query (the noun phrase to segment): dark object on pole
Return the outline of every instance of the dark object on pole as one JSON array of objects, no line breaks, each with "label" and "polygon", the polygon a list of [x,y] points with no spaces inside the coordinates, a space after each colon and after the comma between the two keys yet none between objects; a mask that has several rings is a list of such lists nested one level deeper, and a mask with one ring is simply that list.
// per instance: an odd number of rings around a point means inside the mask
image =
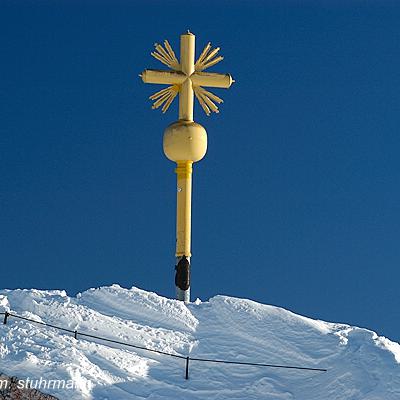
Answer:
[{"label": "dark object on pole", "polygon": [[186,357],[186,370],[185,379],[188,380],[189,378],[189,357],[190,356]]},{"label": "dark object on pole", "polygon": [[175,267],[176,272],[175,279],[175,285],[180,289],[184,291],[188,290],[190,286],[190,264],[186,257],[187,256],[182,256],[178,263]]},{"label": "dark object on pole", "polygon": [[4,317],[3,324],[7,324],[7,321],[9,314],[7,311],[4,313]]}]

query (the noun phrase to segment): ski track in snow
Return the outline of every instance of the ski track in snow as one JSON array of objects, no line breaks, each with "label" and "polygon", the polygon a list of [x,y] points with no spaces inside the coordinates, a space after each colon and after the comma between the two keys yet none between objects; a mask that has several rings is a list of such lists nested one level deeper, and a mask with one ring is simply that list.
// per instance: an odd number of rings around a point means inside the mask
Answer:
[{"label": "ski track in snow", "polygon": [[0,290],[0,311],[8,311],[30,318],[70,329],[179,355],[201,358],[322,368],[328,368],[328,373],[209,363],[190,361],[190,380],[184,380],[185,360],[118,345],[107,345],[99,340],[91,341],[52,329],[10,317],[9,322],[0,329],[0,372],[23,379],[73,379],[76,385],[74,389],[52,389],[47,392],[62,399],[74,400],[83,399],[107,400],[144,399],[239,399],[378,400],[400,400],[400,345],[365,329],[345,325],[313,320],[277,307],[260,304],[249,300],[218,295],[207,302],[197,301],[188,305],[135,288],[126,289],[113,285],[96,289],[90,289],[74,298],[68,297],[64,291],[16,290]]}]

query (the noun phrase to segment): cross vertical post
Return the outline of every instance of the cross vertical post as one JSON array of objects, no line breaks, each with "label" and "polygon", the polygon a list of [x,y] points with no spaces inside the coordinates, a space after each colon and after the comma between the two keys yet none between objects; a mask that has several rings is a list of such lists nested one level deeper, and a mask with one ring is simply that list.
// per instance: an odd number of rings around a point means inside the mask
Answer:
[{"label": "cross vertical post", "polygon": [[179,94],[180,98],[179,107],[179,120],[193,121],[193,100],[194,94],[191,80],[189,77],[193,74],[194,70],[195,44],[195,36],[189,33],[187,34],[181,35],[181,64],[182,72],[188,77],[183,83]]},{"label": "cross vertical post", "polygon": [[166,128],[163,139],[163,149],[167,158],[176,162],[177,186],[176,241],[176,267],[175,282],[177,299],[190,303],[191,228],[192,182],[193,163],[199,161],[205,156],[207,149],[207,134],[205,129],[193,120],[194,95],[198,100],[201,106],[207,115],[220,112],[217,105],[224,101],[202,87],[229,88],[234,81],[229,74],[208,73],[203,71],[221,61],[223,57],[217,55],[219,48],[212,49],[211,42],[207,44],[195,62],[195,35],[189,32],[180,36],[180,62],[177,58],[169,42],[165,40],[163,46],[155,43],[155,50],[151,55],[171,69],[167,71],[157,70],[146,70],[140,75],[144,83],[165,84],[170,85],[149,97],[154,101],[153,105],[154,109],[161,107],[164,114],[168,109],[175,98],[179,93],[179,120]]}]

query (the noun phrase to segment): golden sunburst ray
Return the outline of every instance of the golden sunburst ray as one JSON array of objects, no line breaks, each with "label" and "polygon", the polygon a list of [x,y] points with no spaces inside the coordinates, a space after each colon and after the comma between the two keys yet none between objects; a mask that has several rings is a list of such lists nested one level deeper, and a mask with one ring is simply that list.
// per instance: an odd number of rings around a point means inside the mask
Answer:
[{"label": "golden sunburst ray", "polygon": [[199,95],[197,91],[194,92],[194,93],[200,104],[207,116],[209,116],[211,112],[209,108],[205,103],[204,101]]},{"label": "golden sunburst ray", "polygon": [[169,40],[164,40],[164,45],[166,49],[174,63],[175,68],[173,69],[179,69],[179,65],[180,66],[175,54],[171,46],[168,41]]},{"label": "golden sunburst ray", "polygon": [[204,59],[206,56],[208,52],[211,47],[211,42],[208,42],[206,46],[204,48],[198,59],[195,64],[196,65],[200,64]]},{"label": "golden sunburst ray", "polygon": [[213,50],[211,50],[211,43],[209,42],[205,47],[199,57],[195,64],[195,70],[199,72],[204,70],[218,63],[223,60],[223,57],[221,56],[216,57],[218,52],[219,52],[220,48],[218,47]]},{"label": "golden sunburst ray", "polygon": [[179,70],[180,66],[179,63],[171,46],[167,40],[165,40],[164,43],[166,49],[161,45],[157,43],[155,45],[155,51],[151,53],[152,56],[162,63],[175,70]]},{"label": "golden sunburst ray", "polygon": [[219,110],[217,106],[214,102],[214,101],[219,104],[223,102],[223,100],[214,94],[206,90],[199,86],[198,87],[194,87],[194,92],[199,102],[208,117],[211,113],[212,112],[219,113]]},{"label": "golden sunburst ray", "polygon": [[165,88],[157,92],[150,96],[149,95],[149,99],[154,100],[155,100],[162,96],[166,93],[170,91],[170,90],[171,85],[170,87]]},{"label": "golden sunburst ray", "polygon": [[220,56],[204,64],[202,70],[204,70],[214,65],[215,65],[224,59],[222,56]]},{"label": "golden sunburst ray", "polygon": [[208,91],[201,87],[200,88],[201,90],[204,94],[205,95],[211,99],[217,102],[218,104],[223,103],[223,99],[220,98],[214,94]]},{"label": "golden sunburst ray", "polygon": [[172,102],[179,92],[179,87],[176,85],[172,85],[159,91],[150,96],[149,99],[154,100],[154,102],[152,106],[153,109],[156,109],[163,105],[162,110],[164,114],[168,109]]}]

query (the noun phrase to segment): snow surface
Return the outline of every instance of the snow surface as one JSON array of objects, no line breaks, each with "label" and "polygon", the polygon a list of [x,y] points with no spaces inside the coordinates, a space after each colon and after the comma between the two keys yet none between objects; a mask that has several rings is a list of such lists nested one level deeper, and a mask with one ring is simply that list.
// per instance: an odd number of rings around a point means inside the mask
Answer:
[{"label": "snow surface", "polygon": [[190,361],[190,380],[184,380],[185,360],[115,345],[111,347],[100,341],[93,342],[35,324],[11,318],[7,325],[0,326],[0,372],[24,379],[74,379],[75,389],[52,389],[46,391],[62,399],[97,399],[101,400],[134,399],[274,399],[285,400],[296,399],[355,400],[400,399],[400,345],[377,335],[372,331],[346,325],[313,320],[280,308],[237,298],[217,296],[206,302],[197,301],[188,305],[135,288],[127,289],[115,285],[88,290],[74,298],[68,297],[64,291],[18,290],[0,290],[0,311],[9,311],[26,317],[75,330],[185,356],[247,362],[327,368],[328,372],[302,371],[208,363]]}]

